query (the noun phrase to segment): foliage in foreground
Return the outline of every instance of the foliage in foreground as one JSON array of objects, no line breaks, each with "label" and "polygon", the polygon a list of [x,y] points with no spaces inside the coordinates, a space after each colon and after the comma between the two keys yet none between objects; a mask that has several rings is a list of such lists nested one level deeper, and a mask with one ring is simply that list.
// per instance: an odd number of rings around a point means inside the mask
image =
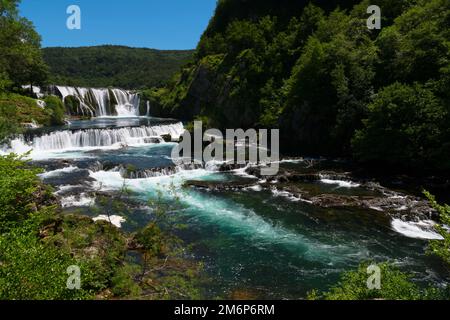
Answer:
[{"label": "foliage in foreground", "polygon": [[429,201],[435,210],[437,210],[440,216],[440,224],[435,227],[438,233],[442,236],[443,240],[435,240],[431,241],[430,245],[429,252],[439,257],[450,267],[450,233],[448,228],[450,225],[450,207],[448,204],[442,205],[438,204],[434,196],[429,193],[430,192],[425,191],[425,195],[426,195]]},{"label": "foliage in foreground", "polygon": [[436,289],[434,288],[422,289],[411,280],[411,276],[401,271],[396,267],[388,263],[376,264],[381,270],[381,285],[380,289],[369,289],[367,285],[367,281],[370,274],[366,271],[370,263],[362,263],[357,270],[343,273],[338,284],[332,287],[329,291],[321,293],[314,291],[309,293],[308,299],[313,300],[429,300],[450,299],[450,289]]},{"label": "foliage in foreground", "polygon": [[[339,283],[326,292],[320,293],[316,291],[310,292],[308,298],[312,300],[322,299],[327,300],[371,300],[375,299],[392,300],[450,300],[450,286],[443,288],[429,288],[425,289],[421,288],[412,281],[411,275],[405,273],[396,267],[388,263],[376,264],[381,270],[381,287],[379,290],[375,289],[369,289],[367,285],[369,263],[362,263],[356,271],[350,271],[342,274]],[[434,209],[439,213],[441,224],[435,226],[437,232],[442,236],[443,240],[431,240],[428,249],[428,253],[439,257],[450,269],[450,233],[448,229],[450,225],[450,205],[440,205],[431,193],[424,191],[425,195]]]},{"label": "foliage in foreground", "polygon": [[[0,158],[0,299],[108,299],[112,298],[159,299],[192,299],[201,297],[196,283],[200,270],[196,263],[186,260],[179,252],[180,245],[160,230],[157,224],[153,223],[136,234],[125,234],[107,221],[94,222],[91,218],[78,215],[61,213],[57,201],[52,195],[49,188],[42,184],[36,175],[40,170],[33,168],[15,154]],[[79,266],[81,273],[81,290],[69,290],[66,285],[69,275],[66,269],[71,266]],[[129,257],[130,250],[134,251],[136,255],[145,257],[143,263]]]},{"label": "foliage in foreground", "polygon": [[68,276],[65,270],[70,266],[76,264],[68,250],[63,250],[57,246],[42,242],[40,238],[40,232],[43,221],[56,214],[55,202],[49,189],[41,184],[36,174],[41,171],[31,167],[22,160],[14,155],[0,157],[0,299],[73,299],[84,298],[88,296],[88,292],[84,290],[71,291],[66,289],[66,281]]}]

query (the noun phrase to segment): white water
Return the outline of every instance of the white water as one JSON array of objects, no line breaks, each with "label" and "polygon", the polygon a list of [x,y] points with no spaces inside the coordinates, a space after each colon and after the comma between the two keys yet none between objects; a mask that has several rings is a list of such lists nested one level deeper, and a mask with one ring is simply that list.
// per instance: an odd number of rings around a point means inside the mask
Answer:
[{"label": "white water", "polygon": [[60,86],[56,86],[56,88],[62,96],[63,101],[69,96],[73,96],[79,101],[80,105],[77,115],[96,117],[109,117],[113,116],[122,117],[135,117],[139,116],[139,109],[140,99],[139,94],[120,89],[108,89],[104,88],[100,89],[75,87]]},{"label": "white water", "polygon": [[312,201],[307,200],[300,197],[302,196],[298,195],[294,195],[291,193],[287,191],[282,191],[275,189],[277,188],[272,188],[271,191],[274,197],[283,197],[291,201],[295,202],[299,202],[299,201],[307,203],[312,204]]},{"label": "white water", "polygon": [[[133,180],[123,179],[119,172],[105,171],[91,172],[90,176],[95,179],[103,191],[110,191],[123,188],[125,182],[126,187],[140,194],[153,197],[158,195],[158,189],[164,198],[169,199],[175,195],[193,216],[225,229],[232,229],[234,234],[253,238],[260,246],[278,244],[282,245],[308,260],[317,261],[329,260],[331,264],[348,258],[343,251],[341,255],[330,256],[329,251],[331,247],[309,239],[269,220],[264,219],[252,210],[235,203],[216,197],[209,198],[201,193],[193,192],[172,194],[167,191],[172,185],[178,190],[186,180],[193,180],[200,179],[205,180],[214,179],[214,173],[204,169],[186,170],[182,170],[171,176],[152,177],[145,179]],[[349,249],[339,245],[333,248],[336,252],[341,250],[345,251]]]},{"label": "white water", "polygon": [[119,228],[121,228],[122,222],[123,224],[126,220],[123,217],[115,215],[112,215],[108,217],[107,215],[99,215],[99,216],[92,219],[95,221],[105,221],[109,222],[115,226]]},{"label": "white water", "polygon": [[400,219],[394,219],[391,223],[393,230],[404,235],[405,236],[411,238],[430,240],[443,240],[443,237],[438,234],[433,228],[435,224],[432,220],[426,220],[418,222],[407,222]]},{"label": "white water", "polygon": [[34,137],[32,141],[25,141],[23,137],[16,138],[10,142],[10,147],[4,148],[0,153],[6,154],[11,153],[22,154],[31,151],[31,158],[45,158],[49,152],[64,152],[78,150],[115,149],[130,146],[138,146],[152,143],[156,141],[160,142],[164,142],[161,136],[170,134],[172,138],[177,139],[183,134],[184,130],[182,122],[176,124],[156,126],[129,127],[117,129],[92,129],[72,131],[59,131],[37,137]]},{"label": "white water", "polygon": [[[41,92],[41,88],[37,86],[33,86],[32,89],[33,92],[38,99],[45,97],[43,96],[45,95]],[[31,90],[31,86],[29,85],[23,85],[22,88],[25,89]]]},{"label": "white water", "polygon": [[149,117],[150,117],[150,110],[151,108],[150,101],[147,101],[146,103],[147,109],[146,116]]},{"label": "white water", "polygon": [[327,179],[322,178],[320,181],[325,184],[337,185],[340,188],[355,188],[360,186],[361,185],[350,181],[339,180],[335,180]]},{"label": "white water", "polygon": [[59,175],[62,173],[70,173],[76,171],[80,170],[79,169],[78,167],[70,166],[65,168],[64,168],[46,172],[39,175],[40,177],[44,179],[54,177]]},{"label": "white water", "polygon": [[78,197],[73,195],[71,196],[61,198],[61,204],[63,208],[76,207],[89,207],[94,205],[95,203],[95,198],[89,197],[85,194],[83,193],[78,196]]}]

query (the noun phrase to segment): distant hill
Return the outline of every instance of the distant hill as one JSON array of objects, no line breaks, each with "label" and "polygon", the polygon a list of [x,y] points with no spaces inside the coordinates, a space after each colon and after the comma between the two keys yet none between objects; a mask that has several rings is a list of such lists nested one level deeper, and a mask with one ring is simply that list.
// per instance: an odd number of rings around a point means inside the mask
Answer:
[{"label": "distant hill", "polygon": [[118,87],[126,89],[137,89],[164,85],[177,70],[192,58],[194,51],[190,50],[159,50],[143,48],[133,48],[121,46],[96,46],[94,47],[83,47],[73,48],[51,47],[43,49],[44,58],[50,69],[50,82],[56,84],[91,87]]}]

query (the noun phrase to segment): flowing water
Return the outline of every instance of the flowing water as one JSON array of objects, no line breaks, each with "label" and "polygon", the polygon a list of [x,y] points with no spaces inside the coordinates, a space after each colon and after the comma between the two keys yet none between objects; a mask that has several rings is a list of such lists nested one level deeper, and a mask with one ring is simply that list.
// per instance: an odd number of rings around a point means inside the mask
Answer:
[{"label": "flowing water", "polygon": [[[40,176],[46,182],[54,186],[66,210],[80,209],[90,216],[89,206],[95,205],[95,200],[89,191],[100,187],[103,191],[119,190],[124,184],[133,191],[132,198],[144,205],[127,216],[119,211],[113,222],[129,232],[151,220],[152,210],[144,204],[161,196],[169,203],[174,202],[174,195],[166,190],[174,186],[181,203],[181,208],[169,213],[176,224],[184,224],[188,227],[175,233],[191,245],[193,258],[204,262],[206,272],[212,280],[204,286],[207,296],[227,298],[238,292],[245,292],[260,298],[302,298],[311,289],[323,290],[334,284],[342,271],[354,269],[361,261],[391,261],[413,274],[415,279],[422,283],[441,283],[446,280],[437,260],[425,255],[426,239],[438,237],[433,231],[422,228],[427,222],[408,223],[396,220],[379,210],[339,208],[321,208],[281,191],[261,188],[261,181],[238,170],[226,173],[217,171],[214,166],[166,171],[161,174],[150,174],[141,179],[124,179],[119,169],[95,164],[109,164],[128,166],[143,170],[172,166],[170,155],[175,143],[162,141],[161,135],[169,134],[175,139],[184,131],[181,123],[151,119],[98,119],[91,121],[74,121],[70,126],[15,139],[1,151],[21,153],[32,150],[30,156],[48,171]],[[302,187],[318,194],[327,193],[361,196],[379,196],[376,191],[366,189],[358,183],[324,178],[319,181],[303,183]],[[243,180],[251,181],[251,186],[242,190],[210,191],[181,187],[186,180],[197,180],[227,182]],[[301,162],[285,161],[280,165],[295,169],[301,166]]]},{"label": "flowing water", "polygon": [[94,117],[109,117],[113,116],[120,117],[135,117],[139,116],[139,109],[140,99],[139,94],[130,91],[114,88],[104,88],[100,89],[92,88],[87,88],[60,86],[55,86],[54,90],[56,94],[60,95],[64,102],[68,96],[75,98],[78,101],[79,105],[75,115],[78,115]]}]

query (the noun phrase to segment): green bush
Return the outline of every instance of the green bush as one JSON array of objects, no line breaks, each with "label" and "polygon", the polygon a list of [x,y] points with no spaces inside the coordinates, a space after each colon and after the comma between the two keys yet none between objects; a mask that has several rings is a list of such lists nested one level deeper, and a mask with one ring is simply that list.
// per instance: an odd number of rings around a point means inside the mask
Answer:
[{"label": "green bush", "polygon": [[4,157],[0,157],[0,232],[4,232],[26,220],[33,214],[48,203],[51,197],[49,190],[42,186],[36,174],[42,171],[33,168],[28,165],[20,158],[15,155],[9,155]]},{"label": "green bush", "polygon": [[4,142],[5,138],[11,135],[22,132],[23,128],[22,124],[35,122],[41,125],[51,125],[51,116],[53,112],[49,109],[43,109],[38,106],[35,99],[17,94],[11,93],[0,93],[0,142]]},{"label": "green bush", "polygon": [[[67,280],[69,276],[67,272],[67,267],[79,264],[71,257],[70,253],[55,246],[43,244],[36,235],[37,226],[34,226],[27,222],[27,226],[22,226],[11,230],[7,233],[0,236],[0,300],[41,300],[84,299],[90,297],[89,293],[84,290],[71,290],[67,289]],[[83,268],[81,271],[83,276]]]},{"label": "green bush", "polygon": [[430,245],[429,252],[439,257],[450,267],[450,231],[444,226],[450,226],[450,206],[446,204],[447,205],[439,205],[434,196],[429,193],[430,192],[425,191],[426,196],[435,210],[439,213],[440,217],[440,225],[436,226],[438,233],[442,236],[443,240],[433,240]]},{"label": "green bush", "polygon": [[60,125],[64,124],[65,111],[65,107],[61,99],[55,96],[49,96],[45,98],[46,108],[49,112],[50,113],[51,125]]},{"label": "green bush", "polygon": [[78,264],[68,251],[52,244],[40,240],[41,228],[45,221],[53,218],[57,213],[50,190],[42,184],[36,174],[41,171],[31,167],[22,159],[13,154],[5,157],[0,157],[0,300],[7,299],[75,299],[89,297],[88,291],[80,290],[68,290],[66,284],[68,277],[67,270],[69,266]]},{"label": "green bush", "polygon": [[421,289],[411,281],[411,276],[401,271],[396,267],[387,263],[376,264],[381,269],[380,289],[369,289],[367,282],[369,277],[372,273],[368,274],[369,263],[364,263],[355,271],[351,271],[343,273],[340,280],[337,285],[333,286],[329,291],[322,293],[315,291],[310,292],[308,296],[309,300],[317,300],[321,299],[326,300],[413,300],[436,299],[448,299],[448,294],[445,290],[433,289]]}]

